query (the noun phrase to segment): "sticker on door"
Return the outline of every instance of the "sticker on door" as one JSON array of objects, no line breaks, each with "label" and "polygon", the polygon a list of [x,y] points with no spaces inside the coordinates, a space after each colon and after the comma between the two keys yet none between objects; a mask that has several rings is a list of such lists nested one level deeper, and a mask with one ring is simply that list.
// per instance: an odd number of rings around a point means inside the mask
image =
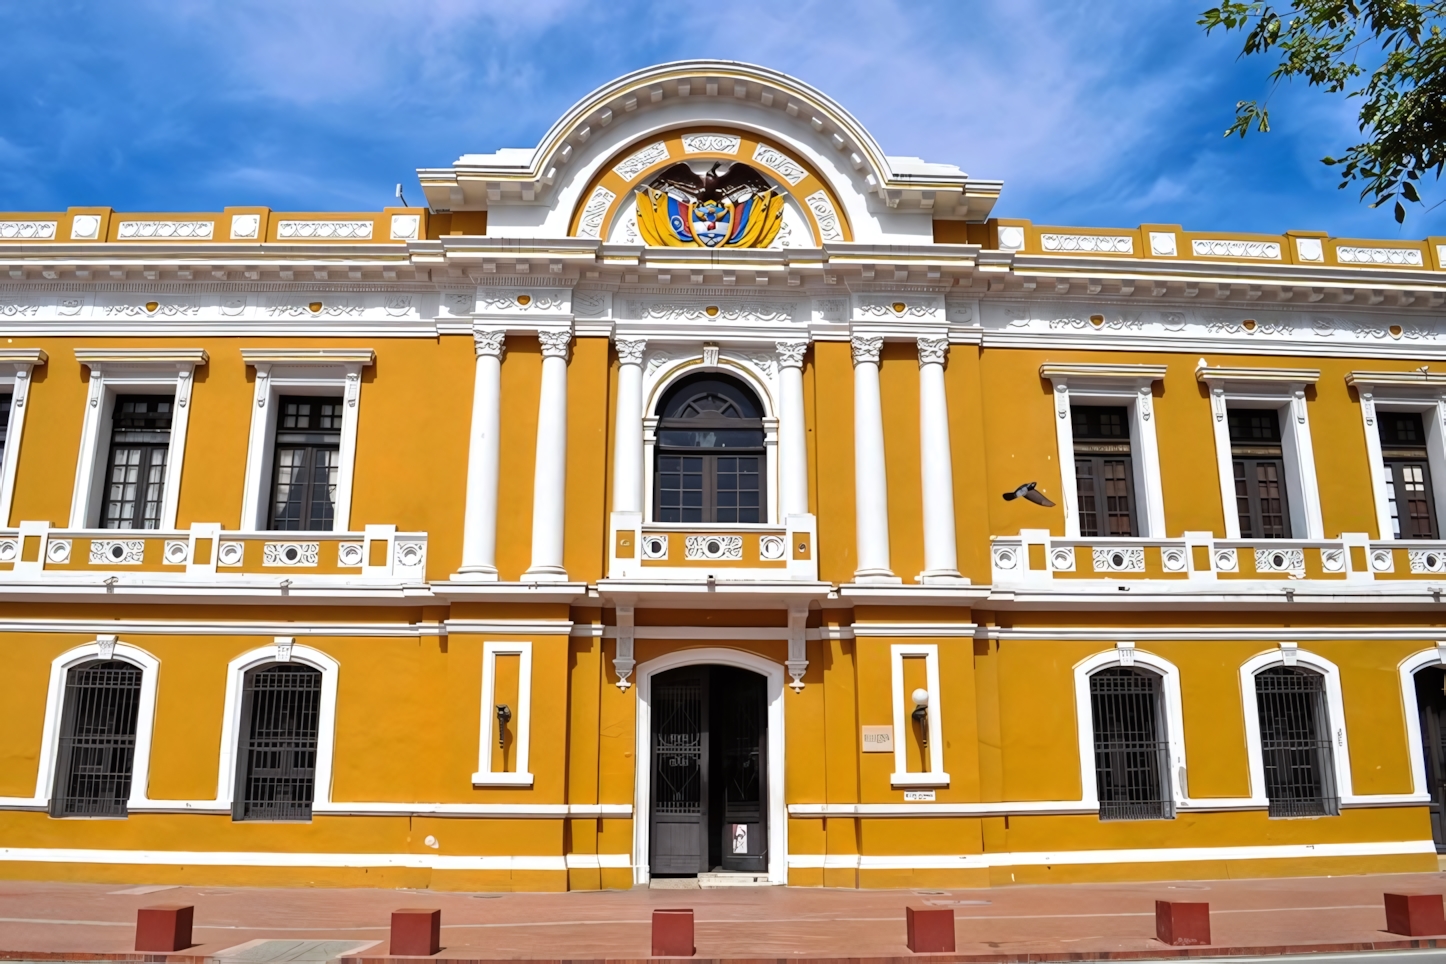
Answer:
[{"label": "sticker on door", "polygon": [[732,838],[732,853],[736,855],[744,855],[748,854],[748,824],[731,824]]}]

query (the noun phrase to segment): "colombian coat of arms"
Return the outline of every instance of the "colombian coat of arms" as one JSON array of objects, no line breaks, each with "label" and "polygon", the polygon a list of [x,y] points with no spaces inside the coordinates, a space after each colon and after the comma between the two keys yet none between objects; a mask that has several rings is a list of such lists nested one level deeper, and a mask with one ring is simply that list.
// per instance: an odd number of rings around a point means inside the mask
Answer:
[{"label": "colombian coat of arms", "polygon": [[687,163],[677,163],[660,172],[636,194],[638,231],[650,246],[759,248],[769,246],[781,229],[785,197],[754,170],[742,164],[718,162],[700,175]]}]

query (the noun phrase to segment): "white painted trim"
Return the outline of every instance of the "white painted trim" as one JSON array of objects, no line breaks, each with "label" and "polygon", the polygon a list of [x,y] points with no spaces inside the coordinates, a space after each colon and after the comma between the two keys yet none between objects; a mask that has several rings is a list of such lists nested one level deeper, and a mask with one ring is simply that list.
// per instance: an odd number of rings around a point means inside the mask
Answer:
[{"label": "white painted trim", "polygon": [[1093,654],[1074,665],[1075,703],[1083,806],[1095,812],[1099,807],[1097,777],[1095,770],[1094,727],[1090,689],[1090,677],[1101,670],[1119,667],[1140,667],[1155,673],[1161,680],[1164,723],[1171,761],[1170,770],[1164,775],[1176,810],[1187,810],[1204,801],[1190,801],[1187,793],[1186,760],[1180,675],[1174,664],[1152,653],[1134,648],[1133,643],[1120,643],[1113,649]]},{"label": "white painted trim", "polygon": [[[533,786],[534,778],[529,769],[532,650],[531,641],[486,641],[483,648],[478,770],[470,777],[474,786]],[[492,770],[492,743],[495,736],[495,705],[496,659],[502,655],[515,655],[519,656],[518,683],[518,703],[513,719],[516,736],[514,771],[500,772]]]},{"label": "white painted trim", "polygon": [[996,853],[951,855],[941,854],[889,856],[825,855],[789,855],[789,868],[810,869],[916,870],[921,869],[987,869],[993,867],[1151,863],[1235,860],[1291,859],[1317,857],[1326,858],[1436,854],[1434,842],[1427,840],[1299,844],[1222,847],[1188,847]]},{"label": "white painted trim", "polygon": [[653,676],[679,667],[693,665],[726,665],[751,671],[766,677],[768,700],[768,838],[769,848],[768,875],[770,883],[787,884],[787,812],[785,801],[784,666],[751,653],[725,648],[699,648],[672,652],[640,664],[633,670],[637,694],[635,736],[635,786],[633,832],[634,884],[644,884],[650,880],[649,857],[651,768],[651,682]]},{"label": "white painted trim", "polygon": [[256,370],[254,397],[249,434],[240,528],[266,530],[276,426],[276,401],[282,395],[331,395],[339,392],[343,398],[343,418],[339,443],[339,468],[332,531],[349,531],[359,413],[361,370],[372,362],[372,349],[303,350],[242,349],[243,360]]},{"label": "white painted trim", "polygon": [[1415,674],[1425,667],[1446,665],[1444,648],[1446,643],[1438,642],[1436,647],[1412,654],[1401,661],[1398,668],[1400,677],[1402,704],[1412,780],[1412,795],[1428,803],[1431,798],[1423,752],[1423,744],[1415,682]]},{"label": "white painted trim", "polygon": [[1286,665],[1286,654],[1293,654],[1295,664],[1320,673],[1324,678],[1324,691],[1331,731],[1331,755],[1336,793],[1343,806],[1349,801],[1381,801],[1395,795],[1376,795],[1358,798],[1354,794],[1339,672],[1335,664],[1325,658],[1290,644],[1282,644],[1281,648],[1258,654],[1244,662],[1239,670],[1250,786],[1250,799],[1261,807],[1269,807],[1265,789],[1263,759],[1255,680],[1257,674],[1267,669]]},{"label": "white painted trim", "polygon": [[[1168,642],[1239,641],[1274,642],[1280,638],[1282,630],[1274,627],[1174,627],[1154,628],[1093,626],[1079,627],[1057,626],[1017,627],[1016,628],[978,627],[977,636],[994,640],[1031,641],[1035,640],[1108,641],[1124,638]],[[1292,627],[1289,631],[1295,640],[1386,640],[1393,641],[1436,640],[1443,634],[1440,627],[1417,628],[1382,626],[1371,627],[1318,625],[1311,627]]]},{"label": "white painted trim", "polygon": [[[943,752],[942,701],[937,644],[916,644],[891,644],[891,678],[893,731],[896,735],[894,742],[894,771],[890,778],[892,787],[948,787],[951,778],[944,768]],[[927,689],[929,694],[927,713],[929,744],[928,770],[922,773],[908,771],[907,746],[902,734],[912,735],[912,701],[905,692],[904,657],[921,657],[925,659]]]},{"label": "white painted trim", "polygon": [[162,510],[158,530],[175,529],[186,442],[195,366],[207,363],[207,354],[199,348],[166,352],[74,349],[78,361],[89,368],[89,386],[74,480],[69,528],[99,528],[106,484],[105,474],[110,449],[112,413],[117,396],[134,392],[167,391],[173,394],[172,421],[163,489]]},{"label": "white painted trim", "polygon": [[[275,662],[298,662],[318,670],[322,673],[322,685],[318,716],[318,734],[313,797],[313,812],[324,811],[331,795],[339,664],[334,658],[312,647],[292,643],[287,637],[278,637],[277,641],[242,654],[229,661],[223,711],[222,740],[214,807],[229,812],[233,806],[238,765],[237,757],[241,740],[241,715],[245,676],[248,671]],[[283,659],[282,646],[289,646],[289,658]],[[175,801],[157,801],[157,803],[175,805]]]},{"label": "white painted trim", "polygon": [[12,397],[3,458],[0,462],[0,525],[9,525],[17,467],[26,415],[29,390],[34,367],[46,364],[48,359],[44,350],[0,350],[0,372],[9,367],[9,375],[0,374],[0,386],[10,387]]},{"label": "white painted trim", "polygon": [[493,856],[447,855],[428,853],[329,853],[234,851],[178,851],[61,848],[0,848],[0,862],[80,863],[85,864],[169,866],[329,867],[334,868],[388,867],[438,870],[565,871],[567,867],[565,856]]},{"label": "white painted trim", "polygon": [[627,854],[565,854],[566,866],[570,869],[628,869],[632,867],[631,855]]},{"label": "white painted trim", "polygon": [[[41,808],[48,807],[54,787],[59,748],[60,727],[68,671],[75,666],[101,658],[102,636],[93,641],[71,649],[54,658],[51,665],[34,796],[28,804]],[[112,658],[133,664],[142,670],[132,768],[131,791],[127,809],[143,809],[147,800],[150,750],[154,724],[159,662],[153,655],[129,643],[114,641]],[[24,803],[13,798],[6,803]]]}]

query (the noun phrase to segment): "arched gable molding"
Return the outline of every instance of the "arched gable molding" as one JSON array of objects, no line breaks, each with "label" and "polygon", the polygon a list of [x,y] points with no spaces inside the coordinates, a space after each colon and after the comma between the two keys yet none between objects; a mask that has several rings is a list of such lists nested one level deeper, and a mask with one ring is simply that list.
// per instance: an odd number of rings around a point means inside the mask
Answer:
[{"label": "arched gable molding", "polygon": [[121,660],[143,670],[137,717],[135,748],[132,763],[131,791],[127,807],[141,807],[147,802],[149,766],[160,662],[156,657],[144,650],[110,636],[98,636],[95,640],[62,653],[52,661],[48,687],[39,763],[33,804],[48,807],[53,789],[58,753],[59,734],[67,675],[70,669],[87,662],[104,659]]},{"label": "arched gable molding", "polygon": [[1099,804],[1095,767],[1094,732],[1089,677],[1102,670],[1123,667],[1139,667],[1154,673],[1162,679],[1162,697],[1165,727],[1171,762],[1168,783],[1177,810],[1188,808],[1191,804],[1188,792],[1182,704],[1179,669],[1172,663],[1156,654],[1134,648],[1132,644],[1119,644],[1116,648],[1091,655],[1074,666],[1075,697],[1082,793],[1081,800],[1084,805],[1097,809]]},{"label": "arched gable molding", "polygon": [[[1255,655],[1240,666],[1240,681],[1250,785],[1250,799],[1256,806],[1269,807],[1265,791],[1264,771],[1255,677],[1264,670],[1291,665],[1304,667],[1319,673],[1324,677],[1324,689],[1331,732],[1332,759],[1336,788],[1342,806],[1357,799],[1353,791],[1348,740],[1346,732],[1339,670],[1334,663],[1323,657],[1289,644],[1283,644],[1280,648]],[[1381,796],[1362,798],[1383,803]]]},{"label": "arched gable molding", "polygon": [[784,665],[746,651],[717,647],[703,647],[672,652],[640,664],[634,670],[636,705],[635,783],[633,861],[635,883],[647,883],[650,878],[649,861],[651,820],[650,797],[652,772],[651,757],[651,682],[653,676],[679,667],[695,665],[723,665],[749,670],[765,677],[767,686],[768,751],[768,873],[770,884],[787,884],[787,822],[785,793],[784,720]]},{"label": "arched gable molding", "polygon": [[330,796],[335,738],[335,718],[339,664],[334,658],[309,646],[293,644],[291,640],[283,637],[276,642],[244,653],[229,662],[223,713],[222,740],[215,807],[229,809],[234,801],[241,721],[240,717],[245,674],[250,670],[267,664],[292,662],[304,664],[320,671],[323,677],[318,717],[318,737],[314,787],[313,810],[330,802]]},{"label": "arched gable molding", "polygon": [[1428,785],[1425,765],[1418,703],[1415,684],[1415,674],[1421,669],[1432,666],[1446,666],[1446,643],[1438,643],[1436,647],[1409,655],[1399,665],[1402,702],[1412,780],[1412,798],[1421,803],[1430,803],[1431,796]]}]

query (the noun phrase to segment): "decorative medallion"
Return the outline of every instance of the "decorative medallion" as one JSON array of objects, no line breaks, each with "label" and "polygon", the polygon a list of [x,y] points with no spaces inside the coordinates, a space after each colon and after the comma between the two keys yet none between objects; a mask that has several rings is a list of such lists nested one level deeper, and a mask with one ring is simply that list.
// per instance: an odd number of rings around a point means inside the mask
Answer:
[{"label": "decorative medallion", "polygon": [[638,230],[648,245],[660,247],[723,247],[756,248],[768,247],[781,229],[785,197],[753,169],[738,163],[716,162],[700,174],[688,163],[675,164],[663,170],[636,194]]}]

